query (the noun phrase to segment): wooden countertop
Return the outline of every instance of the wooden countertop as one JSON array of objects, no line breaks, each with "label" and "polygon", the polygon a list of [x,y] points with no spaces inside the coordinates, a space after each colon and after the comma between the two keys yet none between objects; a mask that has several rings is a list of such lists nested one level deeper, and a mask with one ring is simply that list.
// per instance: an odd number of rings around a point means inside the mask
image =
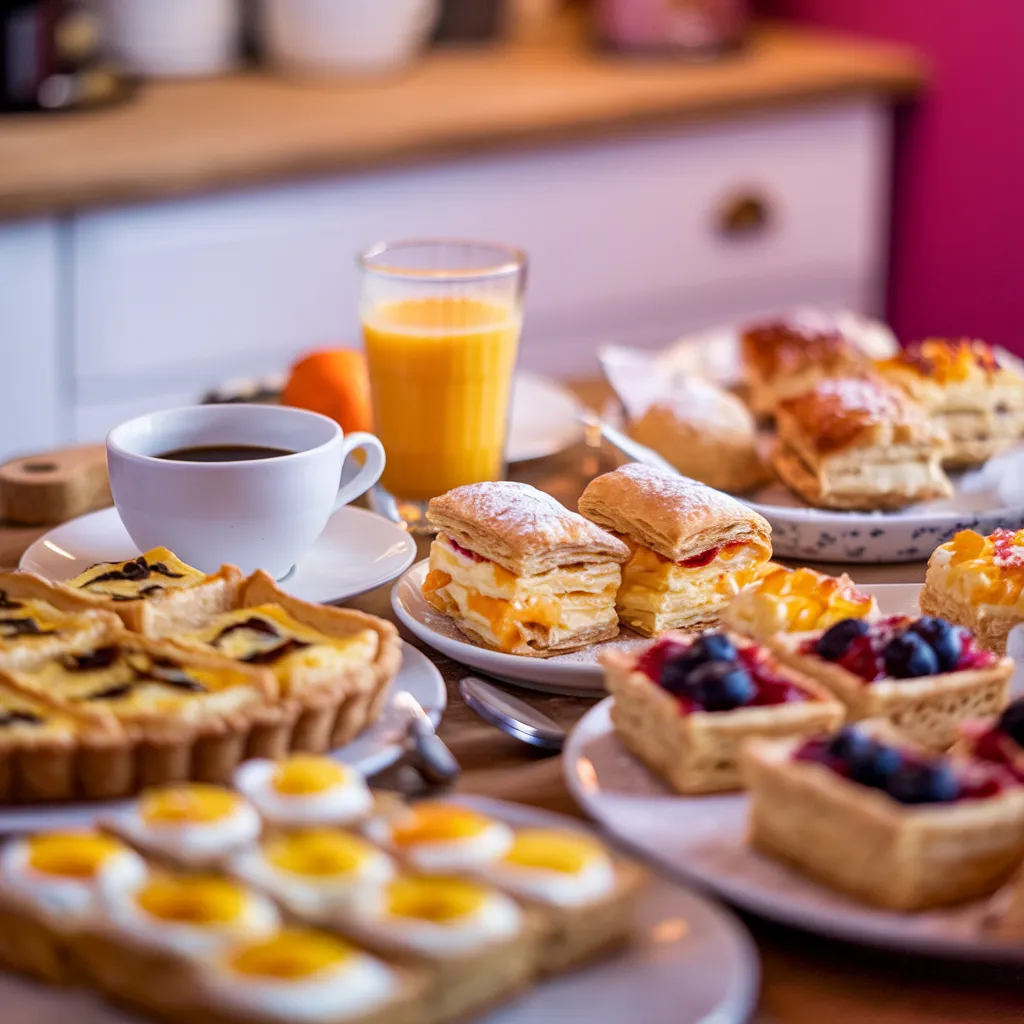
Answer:
[{"label": "wooden countertop", "polygon": [[598,54],[584,45],[576,28],[566,27],[543,44],[434,52],[401,77],[385,81],[341,84],[301,83],[253,73],[205,81],[150,84],[126,105],[84,114],[16,116],[0,120],[0,218],[59,213],[92,206],[148,200],[395,164],[527,142],[613,134],[622,129],[662,122],[686,123],[868,91],[903,97],[921,87],[924,66],[912,52],[897,46],[848,40],[792,27],[760,26],[747,49],[720,62],[698,65],[663,60],[630,60]]}]

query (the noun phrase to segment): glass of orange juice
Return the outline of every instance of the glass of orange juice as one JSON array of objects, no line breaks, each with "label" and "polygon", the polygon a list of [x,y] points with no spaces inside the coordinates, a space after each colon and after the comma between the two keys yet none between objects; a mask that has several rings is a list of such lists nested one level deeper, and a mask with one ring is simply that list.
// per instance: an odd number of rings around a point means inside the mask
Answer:
[{"label": "glass of orange juice", "polygon": [[527,260],[524,253],[512,247],[464,241],[430,240],[378,245],[359,256],[362,273],[360,313],[369,367],[375,431],[385,447],[387,463],[381,482],[410,526],[424,526],[424,502],[457,486],[502,478],[506,471],[505,456],[510,400],[522,322]]}]

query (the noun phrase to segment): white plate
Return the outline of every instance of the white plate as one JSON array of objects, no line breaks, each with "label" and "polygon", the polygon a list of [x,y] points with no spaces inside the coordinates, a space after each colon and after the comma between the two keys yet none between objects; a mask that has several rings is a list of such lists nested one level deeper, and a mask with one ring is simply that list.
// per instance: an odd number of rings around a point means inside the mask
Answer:
[{"label": "white plate", "polygon": [[573,395],[549,379],[527,373],[519,373],[514,380],[506,458],[512,463],[547,457],[565,450],[577,443],[583,435],[583,428],[578,419],[582,407]]},{"label": "white plate", "polygon": [[[402,754],[408,719],[394,706],[393,695],[406,690],[418,701],[436,725],[440,720],[447,703],[447,693],[443,678],[432,662],[420,651],[408,644],[403,644],[403,661],[378,720],[351,743],[333,752],[333,756],[339,761],[355,768],[367,776],[372,776],[396,762]],[[108,802],[26,806],[0,810],[0,835],[34,831],[52,831],[84,826],[102,814],[108,814],[124,804]]]},{"label": "white plate", "polygon": [[[396,578],[412,563],[416,553],[415,541],[403,528],[366,510],[349,506],[341,509],[331,517],[322,535],[289,575],[279,583],[283,589],[297,598],[317,603],[346,600],[385,584]],[[113,507],[68,521],[55,528],[31,545],[22,557],[20,567],[54,581],[70,578],[99,562],[129,560],[139,554]]]},{"label": "white plate", "polygon": [[[757,955],[749,936],[731,914],[702,897],[669,881],[656,878],[639,900],[635,917],[636,941],[630,949],[587,968],[540,984],[517,1002],[474,1020],[474,1024],[536,1024],[586,1022],[592,1024],[655,1024],[741,1024],[749,1018],[757,997],[759,974]],[[61,1024],[73,1018],[77,1024],[128,1024],[130,1018],[81,993],[61,992],[0,976],[0,1005],[5,1006],[4,1019],[42,1024]],[[460,801],[517,825],[531,827],[580,828],[579,821],[511,804],[472,797],[460,797]]]},{"label": "white plate", "polygon": [[[508,682],[547,692],[574,695],[595,695],[604,693],[603,673],[597,659],[600,653],[610,649],[627,651],[644,647],[650,640],[623,628],[618,638],[575,652],[546,659],[506,654],[480,647],[468,641],[450,619],[434,610],[422,597],[422,585],[428,569],[427,559],[409,568],[396,583],[392,591],[392,606],[399,620],[419,639],[447,657]],[[921,588],[918,584],[880,584],[860,587],[865,592],[875,595],[884,614],[917,613],[917,596]]]}]

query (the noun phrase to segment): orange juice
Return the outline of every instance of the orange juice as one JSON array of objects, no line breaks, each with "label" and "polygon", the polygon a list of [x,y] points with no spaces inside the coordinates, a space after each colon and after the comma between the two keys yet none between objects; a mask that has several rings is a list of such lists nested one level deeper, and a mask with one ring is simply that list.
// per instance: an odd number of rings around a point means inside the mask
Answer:
[{"label": "orange juice", "polygon": [[438,297],[397,301],[379,306],[364,317],[363,327],[370,374],[375,431],[386,449],[387,465],[381,482],[395,497],[424,501],[462,484],[499,479],[503,471],[510,394],[521,326],[518,310],[486,300],[458,297]]}]

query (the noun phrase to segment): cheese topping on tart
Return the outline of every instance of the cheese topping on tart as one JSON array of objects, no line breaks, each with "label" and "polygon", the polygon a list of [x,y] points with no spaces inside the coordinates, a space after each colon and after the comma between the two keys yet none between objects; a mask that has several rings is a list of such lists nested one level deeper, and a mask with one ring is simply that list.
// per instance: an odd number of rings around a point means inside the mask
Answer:
[{"label": "cheese topping on tart", "polygon": [[358,836],[336,829],[313,829],[276,835],[260,846],[242,851],[230,863],[230,872],[270,895],[290,911],[304,918],[328,922],[339,909],[346,907],[356,891],[388,882],[395,874],[393,862],[385,853]]},{"label": "cheese topping on tart", "polygon": [[1015,531],[1000,529],[986,538],[971,530],[959,531],[952,540],[936,548],[929,561],[928,576],[936,580],[940,587],[959,599],[974,606],[997,606],[1003,608],[1024,607],[1024,530]]},{"label": "cheese topping on tart", "polygon": [[70,717],[54,710],[24,695],[0,686],[0,744],[4,739],[22,736],[39,736],[44,730],[49,735],[73,736],[78,730],[78,724]]},{"label": "cheese topping on tart", "polygon": [[161,875],[150,879],[133,888],[112,890],[106,893],[105,915],[117,931],[149,947],[195,957],[204,956],[224,948],[236,941],[273,935],[280,926],[280,916],[271,901],[233,881],[217,877]]},{"label": "cheese topping on tart", "polygon": [[369,663],[377,656],[380,636],[373,629],[364,629],[342,637],[330,636],[300,622],[278,605],[267,604],[256,607],[241,609],[220,615],[201,630],[183,636],[182,640],[208,646],[227,656],[252,664],[272,667],[282,684],[289,683],[294,672],[300,669],[343,671],[352,665]]},{"label": "cheese topping on tart", "polygon": [[605,848],[598,842],[585,835],[542,829],[524,829],[517,832],[512,847],[504,857],[484,870],[485,877],[500,888],[508,890],[519,897],[562,906],[580,906],[606,897],[614,891],[616,883],[615,868]]},{"label": "cheese topping on tart", "polygon": [[503,823],[454,804],[424,801],[412,806],[393,818],[374,818],[366,824],[366,833],[371,840],[395,852],[417,870],[435,875],[478,868],[504,855],[512,844],[513,834],[511,829]]},{"label": "cheese topping on tart", "polygon": [[79,575],[65,582],[63,586],[99,597],[107,597],[115,601],[135,600],[147,598],[169,590],[188,588],[204,581],[207,575],[185,564],[166,548],[158,547],[128,562],[102,563],[92,566]]},{"label": "cheese topping on tart", "polygon": [[0,643],[5,647],[11,643],[28,642],[44,637],[53,638],[88,627],[100,627],[104,623],[92,613],[73,614],[60,611],[48,602],[41,600],[18,600],[9,598],[6,591],[0,589]]},{"label": "cheese topping on tart", "polygon": [[478,949],[483,945],[511,938],[521,931],[523,919],[521,910],[514,901],[489,886],[469,880],[446,877],[400,876],[377,890],[360,893],[350,909],[358,933],[404,950],[435,957],[456,956]]},{"label": "cheese topping on tart", "polygon": [[70,925],[96,912],[106,891],[140,884],[146,876],[147,869],[141,857],[114,838],[90,832],[77,833],[56,833],[12,841],[0,854],[0,886],[11,898],[27,903],[53,921],[58,927]]},{"label": "cheese topping on tart", "polygon": [[777,567],[743,590],[730,602],[726,617],[729,626],[756,638],[766,638],[778,633],[823,630],[841,620],[877,617],[878,611],[876,599],[857,590],[848,576],[832,577],[809,568],[791,569]]},{"label": "cheese topping on tart", "polygon": [[114,816],[110,826],[134,845],[153,851],[189,866],[200,866],[215,863],[237,848],[254,842],[260,833],[261,823],[255,809],[233,791],[216,786],[194,783],[155,788],[145,792],[135,807]]},{"label": "cheese topping on tart", "polygon": [[372,809],[373,799],[365,780],[360,773],[329,758],[306,755],[294,755],[278,763],[267,760],[255,760],[243,764],[236,773],[235,784],[255,806],[267,822],[282,827],[300,827],[318,825],[348,825],[363,819]]},{"label": "cheese topping on tart", "polygon": [[237,946],[201,970],[200,983],[205,995],[214,1006],[233,1010],[232,1016],[283,1019],[303,1024],[340,1024],[370,1017],[401,994],[401,981],[394,969],[332,936],[311,931],[285,930],[270,938]]}]

